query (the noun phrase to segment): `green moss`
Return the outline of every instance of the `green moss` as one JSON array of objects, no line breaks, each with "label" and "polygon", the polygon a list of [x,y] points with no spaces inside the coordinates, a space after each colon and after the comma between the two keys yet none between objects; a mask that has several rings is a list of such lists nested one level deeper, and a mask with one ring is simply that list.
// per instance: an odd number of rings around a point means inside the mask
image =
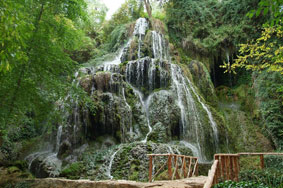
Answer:
[{"label": "green moss", "polygon": [[15,166],[12,166],[8,168],[8,173],[11,174],[18,172],[20,172],[20,169],[19,168]]},{"label": "green moss", "polygon": [[84,167],[83,163],[79,162],[75,162],[77,163],[73,163],[66,168],[64,169],[63,170],[60,175],[62,177],[67,177],[69,179],[79,179],[81,174],[84,172]]},{"label": "green moss", "polygon": [[14,162],[13,165],[20,169],[20,170],[24,170],[27,169],[28,165],[26,161],[22,160],[18,160]]}]

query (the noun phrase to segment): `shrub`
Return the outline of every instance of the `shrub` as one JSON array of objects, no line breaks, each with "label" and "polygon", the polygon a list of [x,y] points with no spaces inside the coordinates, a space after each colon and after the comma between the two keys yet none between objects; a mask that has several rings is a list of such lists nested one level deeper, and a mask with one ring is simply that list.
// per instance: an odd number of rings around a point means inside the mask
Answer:
[{"label": "shrub", "polygon": [[247,181],[236,182],[230,181],[226,181],[222,183],[220,183],[214,186],[214,188],[272,188],[268,186],[267,186],[262,183]]},{"label": "shrub", "polygon": [[82,163],[78,162],[74,163],[73,163],[66,168],[61,172],[60,176],[65,177],[67,177],[69,179],[79,179],[81,174],[83,173],[84,169],[84,165]]},{"label": "shrub", "polygon": [[276,170],[272,169],[274,170],[269,169],[271,170],[248,170],[240,172],[240,180],[243,181],[253,181],[259,183],[261,183],[270,187],[274,187],[272,188],[279,187],[277,188],[283,187],[283,175],[280,171]]}]

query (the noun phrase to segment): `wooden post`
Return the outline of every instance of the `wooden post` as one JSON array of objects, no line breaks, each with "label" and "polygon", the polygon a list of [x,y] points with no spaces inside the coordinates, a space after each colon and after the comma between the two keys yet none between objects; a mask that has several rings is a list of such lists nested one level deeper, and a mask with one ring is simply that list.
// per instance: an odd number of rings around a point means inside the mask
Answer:
[{"label": "wooden post", "polygon": [[176,159],[176,166],[175,164],[176,172],[176,179],[180,179],[180,177],[178,169],[179,168],[178,161],[178,157],[179,157],[177,154]]},{"label": "wooden post", "polygon": [[185,155],[182,159],[183,165],[183,175],[185,179],[187,177],[186,168],[186,160]]},{"label": "wooden post", "polygon": [[198,163],[198,159],[195,159],[196,165],[196,169],[195,176],[198,176],[198,170],[199,172],[198,168],[199,169]]},{"label": "wooden post", "polygon": [[149,156],[149,182],[152,182],[152,156]]},{"label": "wooden post", "polygon": [[168,157],[168,177],[171,181],[172,177],[172,157],[171,153]]},{"label": "wooden post", "polygon": [[190,157],[189,164],[189,168],[187,177],[191,177],[191,171],[192,167],[191,169],[192,165],[192,157]]},{"label": "wooden post", "polygon": [[221,164],[222,168],[221,166],[222,172],[222,177],[224,181],[227,180],[226,173],[226,158],[225,160],[226,157],[225,156],[221,156]]},{"label": "wooden post", "polygon": [[239,174],[238,167],[238,156],[237,156],[235,157],[234,158],[233,163],[234,171],[233,169],[234,175],[234,181],[238,182],[239,175],[238,172]]},{"label": "wooden post", "polygon": [[220,162],[219,164],[220,160],[220,157],[219,156],[215,156],[215,160],[218,160],[219,161],[217,166],[215,180],[216,178],[216,185],[218,182],[218,180],[220,176],[221,171],[220,170]]},{"label": "wooden post", "polygon": [[225,156],[225,164],[226,170],[225,168],[226,172],[226,180],[230,180],[229,171],[229,156]]},{"label": "wooden post", "polygon": [[233,162],[234,156],[230,156],[230,161],[229,159],[230,163],[230,180],[232,180],[233,182],[234,178],[234,167]]},{"label": "wooden post", "polygon": [[260,156],[261,169],[264,169],[264,155],[262,153]]}]

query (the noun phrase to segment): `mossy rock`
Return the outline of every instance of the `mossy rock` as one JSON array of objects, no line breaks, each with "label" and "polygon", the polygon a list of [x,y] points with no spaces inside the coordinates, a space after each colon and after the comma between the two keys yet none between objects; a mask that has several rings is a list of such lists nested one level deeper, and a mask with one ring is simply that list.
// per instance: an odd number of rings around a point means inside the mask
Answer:
[{"label": "mossy rock", "polygon": [[84,166],[82,162],[78,162],[70,164],[67,168],[63,169],[60,175],[62,177],[67,177],[69,179],[79,179],[81,175],[84,171]]},{"label": "mossy rock", "polygon": [[18,172],[20,172],[20,169],[19,168],[15,166],[12,166],[8,168],[8,173],[11,174]]}]

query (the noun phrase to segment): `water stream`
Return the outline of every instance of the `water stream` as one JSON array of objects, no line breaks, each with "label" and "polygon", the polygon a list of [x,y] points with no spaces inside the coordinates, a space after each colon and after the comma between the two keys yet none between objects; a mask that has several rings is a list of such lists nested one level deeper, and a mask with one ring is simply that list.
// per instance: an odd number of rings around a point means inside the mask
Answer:
[{"label": "water stream", "polygon": [[191,89],[197,98],[197,99],[202,106],[203,108],[206,112],[208,116],[210,123],[211,126],[213,131],[215,145],[216,147],[216,152],[219,152],[219,144],[218,131],[216,122],[215,122],[211,112],[210,111],[206,105],[201,101],[200,97],[196,91],[195,90],[192,83],[191,82],[188,78],[186,78],[188,83],[189,83],[189,85]]},{"label": "water stream", "polygon": [[113,176],[111,175],[111,171],[113,163],[114,160],[117,153],[122,149],[121,144],[116,151],[111,155],[109,164],[106,170],[106,175],[111,179],[113,179]]}]

